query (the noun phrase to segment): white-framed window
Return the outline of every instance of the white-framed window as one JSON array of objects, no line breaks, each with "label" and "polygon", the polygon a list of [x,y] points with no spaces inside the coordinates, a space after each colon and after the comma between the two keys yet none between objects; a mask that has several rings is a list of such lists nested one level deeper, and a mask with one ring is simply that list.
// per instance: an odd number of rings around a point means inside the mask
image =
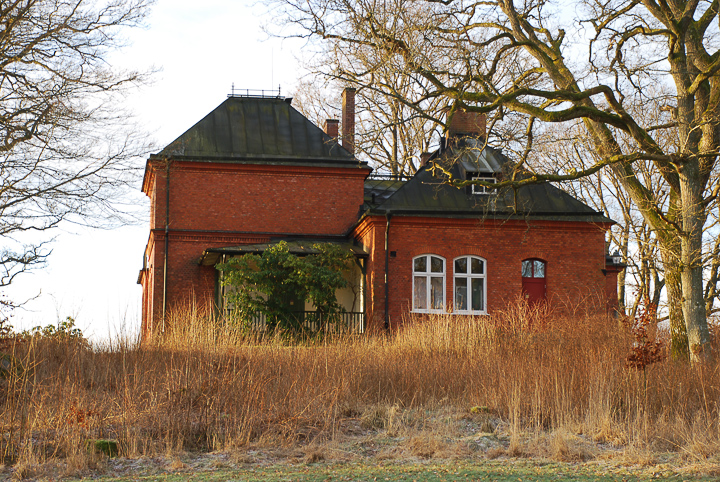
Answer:
[{"label": "white-framed window", "polygon": [[476,256],[463,256],[454,259],[454,312],[461,314],[487,314],[486,302],[487,280],[486,260]]},{"label": "white-framed window", "polygon": [[413,311],[424,313],[437,313],[444,312],[445,302],[445,259],[436,255],[428,254],[418,256],[413,259]]},{"label": "white-framed window", "polygon": [[[470,173],[468,176],[469,180],[476,180],[489,183],[496,183],[496,178],[492,174],[488,173]],[[494,190],[490,188],[481,185],[473,184],[471,186],[471,194],[490,194],[494,192]]]}]

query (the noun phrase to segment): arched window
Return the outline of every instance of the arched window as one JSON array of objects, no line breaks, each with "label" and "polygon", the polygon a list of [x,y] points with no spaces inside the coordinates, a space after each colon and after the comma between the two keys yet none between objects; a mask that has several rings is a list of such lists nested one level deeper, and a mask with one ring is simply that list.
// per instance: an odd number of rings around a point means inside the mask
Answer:
[{"label": "arched window", "polygon": [[445,304],[445,260],[441,257],[434,255],[423,255],[413,258],[413,311],[418,312],[443,312]]},{"label": "arched window", "polygon": [[545,300],[546,296],[546,262],[539,259],[527,259],[522,261],[521,271],[523,292],[526,299],[532,304]]},{"label": "arched window", "polygon": [[454,312],[462,314],[484,314],[487,312],[486,305],[486,261],[482,258],[474,256],[457,257],[454,261]]}]

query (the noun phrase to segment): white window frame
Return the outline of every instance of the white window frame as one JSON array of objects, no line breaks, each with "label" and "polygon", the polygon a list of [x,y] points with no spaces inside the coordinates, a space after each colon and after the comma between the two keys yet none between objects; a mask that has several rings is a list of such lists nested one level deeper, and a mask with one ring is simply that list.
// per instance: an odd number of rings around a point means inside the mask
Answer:
[{"label": "white window frame", "polygon": [[[476,180],[495,184],[497,181],[492,173],[484,173],[474,172],[468,174],[468,179],[474,181]],[[471,193],[477,195],[483,195],[492,194],[495,190],[491,188],[484,186],[476,184],[471,184]]]},{"label": "white window frame", "polygon": [[[487,281],[488,265],[487,260],[481,257],[472,255],[464,255],[453,259],[453,295],[454,313],[466,315],[487,315]],[[465,257],[468,261],[468,270],[471,270],[471,259],[477,259],[483,263],[483,274],[463,273],[455,273],[455,262]],[[455,306],[456,286],[456,282],[457,278],[464,278],[468,280],[466,287],[467,305],[468,309],[464,310],[460,310]],[[472,284],[471,279],[483,279],[483,305],[482,310],[472,310]]]},{"label": "white window frame", "polygon": [[[447,259],[436,254],[424,254],[416,256],[412,259],[412,282],[411,286],[412,312],[417,313],[444,313],[446,304],[446,285]],[[426,277],[426,293],[425,297],[427,309],[422,309],[418,308],[415,303],[415,277]],[[442,309],[432,309],[432,295],[431,278],[442,277]],[[443,264],[443,273],[431,273],[431,257],[435,257],[442,260]],[[427,271],[418,273],[415,269],[415,260],[420,258],[426,258],[426,267]]]}]

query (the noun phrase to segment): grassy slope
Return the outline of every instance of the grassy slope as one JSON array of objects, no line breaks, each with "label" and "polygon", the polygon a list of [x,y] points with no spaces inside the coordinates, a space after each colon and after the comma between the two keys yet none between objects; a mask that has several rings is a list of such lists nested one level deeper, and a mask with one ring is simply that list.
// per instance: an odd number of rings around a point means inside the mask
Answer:
[{"label": "grassy slope", "polygon": [[[121,457],[134,460],[181,454],[241,453],[257,471],[287,463],[322,461],[327,464],[362,464],[350,478],[366,474],[373,463],[398,463],[398,474],[415,466],[402,464],[417,459],[444,465],[444,460],[470,460],[523,457],[561,462],[586,461],[651,466],[661,459],[657,454],[672,453],[677,465],[697,464],[709,472],[720,466],[720,361],[699,368],[665,360],[638,370],[626,362],[636,337],[614,320],[579,315],[559,317],[551,313],[529,312],[520,305],[490,317],[467,318],[442,316],[415,320],[392,336],[372,334],[295,343],[281,337],[259,340],[190,313],[170,321],[175,328],[165,339],[140,346],[126,342],[99,349],[64,337],[42,336],[4,340],[4,349],[13,365],[0,379],[0,453],[8,471],[41,475],[49,469],[61,474],[84,474],[99,462],[87,449],[87,440],[116,439]],[[299,477],[304,469],[290,465],[288,478]],[[275,449],[289,454],[266,457]],[[312,470],[322,475],[329,465]]]}]

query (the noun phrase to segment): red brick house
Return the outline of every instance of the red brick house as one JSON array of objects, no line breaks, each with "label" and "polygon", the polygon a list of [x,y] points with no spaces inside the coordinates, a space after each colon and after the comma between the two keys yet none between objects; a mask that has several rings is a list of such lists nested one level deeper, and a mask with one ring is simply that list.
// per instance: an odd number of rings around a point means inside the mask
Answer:
[{"label": "red brick house", "polygon": [[[611,307],[616,306],[616,275],[621,266],[606,256],[605,232],[613,222],[552,185],[532,185],[516,190],[486,190],[476,185],[459,189],[444,183],[437,167],[442,166],[457,179],[500,180],[509,163],[500,152],[481,145],[485,129],[483,117],[456,113],[440,150],[423,156],[423,165],[412,179],[402,181],[373,175],[371,167],[353,156],[354,89],[343,92],[343,146],[338,141],[338,120],[328,120],[324,132],[291,107],[290,99],[275,97],[232,96],[159,153],[149,156],[142,188],[151,200],[150,233],[138,282],[143,286],[142,330],[145,337],[166,330],[164,313],[190,301],[222,311],[225,305],[221,274],[214,266],[227,257],[260,252],[279,240],[286,240],[292,253],[309,253],[315,241],[342,243],[358,257],[357,270],[346,275],[350,286],[337,295],[348,312],[347,321],[356,329],[396,327],[407,313],[446,312],[464,314],[488,314],[522,294],[532,301],[544,299],[552,303],[584,303],[591,299]],[[313,310],[308,304],[298,310]]]}]

